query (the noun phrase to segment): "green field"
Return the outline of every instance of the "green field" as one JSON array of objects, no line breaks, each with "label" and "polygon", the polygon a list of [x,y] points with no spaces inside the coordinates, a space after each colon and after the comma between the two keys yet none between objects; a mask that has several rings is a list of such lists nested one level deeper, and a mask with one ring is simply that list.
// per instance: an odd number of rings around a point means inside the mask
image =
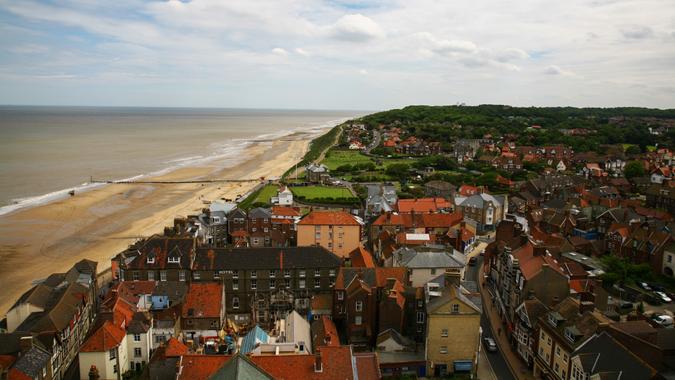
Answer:
[{"label": "green field", "polygon": [[259,203],[270,204],[270,198],[277,195],[279,187],[276,185],[271,185],[271,184],[263,187],[257,191],[252,194],[239,204],[239,207],[243,209],[247,209],[251,208],[253,204]]},{"label": "green field", "polygon": [[334,170],[339,166],[347,164],[351,165],[369,162],[373,162],[371,158],[364,155],[357,151],[345,150],[329,150],[326,155],[322,163],[327,166],[329,170]]},{"label": "green field", "polygon": [[339,187],[317,186],[307,186],[305,187],[291,187],[291,191],[293,192],[294,196],[300,197],[304,197],[304,199],[308,200],[324,198],[331,198],[335,199],[342,198],[350,198],[354,196],[347,188]]}]

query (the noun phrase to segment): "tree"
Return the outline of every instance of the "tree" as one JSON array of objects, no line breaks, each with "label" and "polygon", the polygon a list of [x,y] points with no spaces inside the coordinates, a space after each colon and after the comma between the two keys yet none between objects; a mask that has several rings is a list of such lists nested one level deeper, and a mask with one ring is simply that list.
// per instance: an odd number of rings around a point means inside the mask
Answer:
[{"label": "tree", "polygon": [[628,163],[627,163],[624,169],[624,173],[626,177],[626,178],[631,179],[637,177],[639,177],[645,175],[645,171],[644,167],[641,162],[637,161],[632,161]]},{"label": "tree", "polygon": [[408,164],[402,163],[395,163],[397,164],[392,164],[387,167],[385,173],[390,176],[396,178],[400,180],[404,180],[408,176],[410,168]]},{"label": "tree", "polygon": [[637,145],[630,145],[625,151],[626,154],[640,154],[641,152],[641,150],[639,146]]}]

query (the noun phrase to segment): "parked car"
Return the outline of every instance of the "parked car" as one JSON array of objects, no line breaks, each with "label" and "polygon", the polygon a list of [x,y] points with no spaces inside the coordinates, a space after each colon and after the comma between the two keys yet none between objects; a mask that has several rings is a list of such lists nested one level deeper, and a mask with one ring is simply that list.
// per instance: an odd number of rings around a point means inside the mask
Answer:
[{"label": "parked car", "polygon": [[651,291],[653,289],[645,282],[638,282],[637,285],[641,288],[647,291]]},{"label": "parked car", "polygon": [[668,303],[672,302],[672,299],[665,293],[661,291],[656,291],[654,292],[664,303]]},{"label": "parked car", "polygon": [[496,343],[493,339],[489,337],[485,337],[484,339],[484,343],[487,351],[491,352],[495,352],[497,351],[497,347]]},{"label": "parked car", "polygon": [[621,308],[619,309],[628,310],[632,310],[634,306],[633,303],[625,301],[622,301],[619,306]]},{"label": "parked car", "polygon": [[475,266],[477,263],[477,258],[475,257],[471,257],[469,260],[469,266]]},{"label": "parked car", "polygon": [[673,326],[673,317],[672,317],[668,315],[656,315],[651,318],[658,324],[667,328],[672,328]]},{"label": "parked car", "polygon": [[653,291],[665,292],[665,288],[661,285],[657,283],[650,283],[649,285]]}]

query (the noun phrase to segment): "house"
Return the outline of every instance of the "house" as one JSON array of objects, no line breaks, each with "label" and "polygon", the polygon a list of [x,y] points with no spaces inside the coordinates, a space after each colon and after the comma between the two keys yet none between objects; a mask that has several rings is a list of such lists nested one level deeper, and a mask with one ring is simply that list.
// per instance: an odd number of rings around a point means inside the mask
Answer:
[{"label": "house", "polygon": [[154,348],[153,320],[152,315],[141,312],[136,312],[131,320],[126,327],[127,341],[127,352],[130,362],[130,368],[140,372],[149,363],[151,353]]},{"label": "house", "polygon": [[396,188],[392,185],[376,184],[367,184],[366,186],[368,193],[366,200],[366,206],[365,213],[366,217],[378,215],[384,212],[390,212],[394,210],[398,201],[398,197],[396,192]]},{"label": "house", "polygon": [[645,192],[646,198],[646,205],[650,207],[668,210],[671,214],[675,214],[675,188],[668,186],[662,186],[654,184],[647,188]]},{"label": "house", "polygon": [[412,376],[425,377],[426,373],[426,363],[424,349],[414,342],[393,329],[389,329],[379,333],[376,343],[376,349],[379,360],[381,372],[386,376],[403,376],[407,375]]},{"label": "house", "polygon": [[271,246],[272,216],[271,210],[266,208],[259,207],[249,210],[247,217],[248,217],[248,233],[250,245],[252,247],[262,247]]},{"label": "house", "polygon": [[160,281],[156,283],[151,295],[151,310],[155,311],[167,309],[183,302],[184,298],[187,293],[188,287],[187,283],[183,281]]},{"label": "house", "polygon": [[[53,356],[48,349],[40,344],[37,338],[29,335],[20,337],[18,342],[19,350],[13,355],[3,355],[3,368],[1,373],[4,379],[12,380],[17,379],[30,379],[49,380],[54,378],[53,367],[51,360]],[[57,372],[56,376],[61,376]]]},{"label": "house", "polygon": [[599,329],[608,325],[610,321],[595,308],[592,300],[583,298],[579,300],[567,297],[539,319],[537,336],[538,340],[533,372],[535,377],[544,376],[553,376],[557,378],[567,380],[572,375],[576,375],[579,380],[578,372],[572,374],[572,358],[588,339],[593,337]]},{"label": "house", "polygon": [[318,183],[324,183],[330,178],[328,169],[324,164],[319,164],[311,163],[306,167],[307,179],[309,182]]},{"label": "house", "polygon": [[675,276],[675,243],[670,242],[664,250],[663,259],[663,265],[661,273],[672,278]]},{"label": "house", "polygon": [[401,232],[417,234],[425,234],[434,235],[433,239],[440,240],[445,236],[452,227],[460,224],[463,218],[463,214],[457,211],[452,213],[433,213],[435,214],[405,213],[401,214],[395,213],[385,213],[380,215],[370,226],[370,239],[375,248],[375,253],[378,258],[381,256],[381,244],[378,242],[383,231],[388,231],[393,237]]},{"label": "house", "polygon": [[312,211],[298,222],[297,227],[297,242],[298,246],[321,246],[332,252],[338,256],[344,258],[352,251],[360,246],[361,235],[363,223],[359,218],[342,211]]},{"label": "house", "polygon": [[652,183],[658,184],[662,184],[668,181],[672,178],[672,172],[669,167],[665,166],[661,166],[656,168],[651,172],[650,177]]},{"label": "house", "polygon": [[[50,355],[51,368],[49,376],[58,379],[63,377],[69,367],[76,358],[79,348],[85,340],[94,321],[96,311],[95,306],[98,294],[98,288],[96,278],[97,263],[89,260],[81,260],[65,273],[54,273],[30,289],[21,296],[8,311],[6,315],[6,327],[8,332],[18,332],[36,334],[49,341],[47,351]],[[42,357],[40,353],[35,352],[36,357]]]},{"label": "house", "polygon": [[479,295],[470,292],[461,285],[454,283],[449,283],[439,291],[440,295],[432,296],[427,292],[428,301],[426,307],[427,328],[426,345],[427,374],[440,377],[453,373],[470,373],[475,375],[476,370],[475,365],[478,353],[480,341],[480,322],[482,307]]},{"label": "house", "polygon": [[467,197],[485,192],[486,190],[484,187],[480,186],[475,186],[464,184],[462,184],[459,188],[457,193],[462,197]]},{"label": "house", "polygon": [[503,155],[494,158],[491,162],[491,165],[495,168],[506,171],[514,171],[522,169],[522,163],[520,159],[516,156],[503,156]]},{"label": "house", "polygon": [[167,309],[153,312],[152,327],[152,346],[156,347],[171,340],[173,338],[177,337],[181,331],[180,326],[180,320],[181,310],[180,305]]},{"label": "house", "polygon": [[323,346],[340,346],[340,341],[339,336],[335,325],[330,316],[321,316],[321,318],[314,320],[311,325],[312,346],[316,349]]},{"label": "house", "polygon": [[274,205],[281,206],[293,206],[293,193],[289,190],[287,186],[282,186],[278,192],[277,196],[270,199],[270,203]]},{"label": "house", "polygon": [[244,237],[248,235],[248,218],[246,213],[243,209],[235,208],[227,214],[228,229],[228,233],[230,237],[230,243],[235,243],[238,237],[241,237],[243,232]]},{"label": "house", "polygon": [[443,198],[437,197],[435,198],[405,199],[399,199],[397,205],[397,210],[401,213],[428,213],[432,214],[441,211],[448,211],[452,210],[452,203]]},{"label": "house", "polygon": [[412,287],[421,287],[431,280],[447,272],[455,272],[459,273],[460,278],[464,278],[464,271],[466,263],[464,255],[457,251],[451,248],[449,250],[441,249],[435,249],[424,247],[416,247],[415,249],[404,247],[394,251],[392,267],[406,267],[408,270]]},{"label": "house", "polygon": [[539,318],[548,312],[548,307],[535,297],[524,301],[516,308],[517,322],[513,324],[515,325],[513,336],[516,343],[516,352],[531,369],[534,364],[534,356],[536,352],[536,344],[539,338],[536,334],[536,330]]},{"label": "house", "polygon": [[117,276],[122,281],[186,281],[188,278],[191,260],[194,254],[194,248],[196,244],[196,239],[190,238],[154,235],[149,238],[138,242],[116,256],[112,259],[113,265],[118,271]]},{"label": "house", "polygon": [[127,348],[127,336],[124,327],[124,322],[121,326],[113,321],[108,320],[98,327],[79,350],[79,365],[80,379],[87,380],[91,378],[90,374],[97,374],[99,379],[104,380],[116,380],[122,377],[121,375],[129,370],[129,364]]},{"label": "house", "polygon": [[309,247],[265,248],[212,248],[204,247],[197,250],[192,269],[194,279],[193,284],[202,282],[209,283],[216,282],[223,285],[226,297],[223,304],[229,318],[240,324],[245,324],[253,321],[262,324],[281,318],[294,309],[305,314],[309,309],[312,296],[323,294],[332,294],[332,288],[341,262],[339,257],[321,247],[313,246]]},{"label": "house", "polygon": [[218,332],[221,328],[224,321],[225,311],[224,299],[225,295],[222,283],[194,282],[189,285],[188,293],[181,308],[181,327],[186,336],[190,339],[197,339],[200,337],[211,337],[218,336]]},{"label": "house", "polygon": [[657,230],[644,222],[642,225],[633,227],[630,233],[621,246],[619,255],[636,264],[648,263],[654,273],[661,273],[663,266],[664,249],[672,239],[669,233]]},{"label": "house", "polygon": [[458,206],[465,217],[474,221],[477,223],[477,230],[480,232],[494,230],[495,226],[504,218],[504,210],[508,208],[506,204],[506,196],[495,196],[485,193],[481,193],[470,196],[462,200]]},{"label": "house", "polygon": [[443,198],[452,201],[455,195],[455,188],[451,183],[444,181],[435,180],[425,183],[424,186],[426,196],[434,198],[437,197]]}]

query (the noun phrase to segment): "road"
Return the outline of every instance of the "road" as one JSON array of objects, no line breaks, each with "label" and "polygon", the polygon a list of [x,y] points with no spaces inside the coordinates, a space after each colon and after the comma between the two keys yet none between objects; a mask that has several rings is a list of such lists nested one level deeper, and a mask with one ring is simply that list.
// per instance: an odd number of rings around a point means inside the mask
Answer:
[{"label": "road", "polygon": [[374,129],[373,132],[373,138],[371,144],[366,148],[364,153],[369,155],[371,151],[379,145],[381,140],[381,136],[380,132]]},{"label": "road", "polygon": [[[515,380],[500,350],[492,353],[486,351],[486,356],[497,378],[501,380]],[[483,256],[477,256],[477,262],[475,266],[468,266],[466,270],[465,279],[471,281],[478,281],[479,279],[478,269],[482,267],[483,260]],[[480,324],[483,332],[483,337],[494,337],[488,320],[484,311],[481,316]],[[480,249],[481,245],[468,256],[475,256]]]}]

